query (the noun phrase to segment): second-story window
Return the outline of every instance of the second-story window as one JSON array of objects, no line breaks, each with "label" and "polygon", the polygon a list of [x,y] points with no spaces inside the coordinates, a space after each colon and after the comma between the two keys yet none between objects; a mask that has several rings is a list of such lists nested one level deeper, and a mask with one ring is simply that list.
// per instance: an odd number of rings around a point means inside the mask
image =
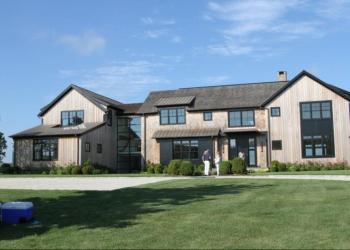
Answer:
[{"label": "second-story window", "polygon": [[185,123],[185,108],[165,108],[160,110],[160,124],[163,125],[186,124]]},{"label": "second-story window", "polygon": [[229,112],[229,127],[234,127],[255,126],[255,122],[254,113],[256,113],[252,110],[247,110],[249,111],[233,111]]},{"label": "second-story window", "polygon": [[203,115],[203,120],[206,121],[212,121],[212,112],[204,112]]},{"label": "second-story window", "polygon": [[80,124],[84,122],[84,111],[62,111],[61,114],[61,125],[62,127],[69,126],[75,126]]}]

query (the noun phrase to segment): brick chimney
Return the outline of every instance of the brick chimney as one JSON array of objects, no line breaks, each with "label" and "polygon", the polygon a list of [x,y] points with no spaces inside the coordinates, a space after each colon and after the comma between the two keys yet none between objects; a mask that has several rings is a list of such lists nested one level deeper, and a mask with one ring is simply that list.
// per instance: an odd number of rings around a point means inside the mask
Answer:
[{"label": "brick chimney", "polygon": [[277,80],[280,81],[287,81],[287,71],[278,71]]}]

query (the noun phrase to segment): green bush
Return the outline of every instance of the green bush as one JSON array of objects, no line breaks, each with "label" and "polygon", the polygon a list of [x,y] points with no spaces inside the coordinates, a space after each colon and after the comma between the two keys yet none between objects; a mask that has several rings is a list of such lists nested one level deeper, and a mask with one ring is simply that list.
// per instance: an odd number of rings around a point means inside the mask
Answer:
[{"label": "green bush", "polygon": [[155,164],[154,167],[154,173],[157,174],[162,174],[163,172],[163,168],[161,164]]},{"label": "green bush", "polygon": [[204,175],[204,171],[205,167],[204,164],[200,164],[196,166],[194,166],[194,170],[193,175],[197,176],[201,176]]},{"label": "green bush", "polygon": [[230,161],[223,161],[220,163],[219,170],[219,174],[222,175],[227,175],[231,174],[231,165]]},{"label": "green bush", "polygon": [[56,175],[57,173],[57,169],[54,167],[52,167],[49,172],[49,175]]},{"label": "green bush", "polygon": [[272,160],[271,165],[269,169],[270,172],[278,172],[279,168],[279,162],[277,161],[273,161]]},{"label": "green bush", "polygon": [[279,163],[278,166],[278,172],[283,172],[288,171],[287,164],[283,163]]},{"label": "green bush", "polygon": [[6,163],[3,163],[0,167],[0,173],[3,174],[11,174],[13,172],[11,168],[12,168],[10,164]]},{"label": "green bush", "polygon": [[168,169],[168,166],[164,166],[163,169],[163,174],[167,174],[168,172],[167,173]]},{"label": "green bush", "polygon": [[288,171],[293,172],[300,171],[300,166],[297,164],[290,164],[288,167]]},{"label": "green bush", "polygon": [[59,167],[57,168],[56,169],[56,174],[59,175],[63,175],[64,173],[64,172],[63,168]]},{"label": "green bush", "polygon": [[98,175],[103,173],[104,172],[100,169],[95,169],[95,167],[92,171],[93,176],[94,175]]},{"label": "green bush", "polygon": [[247,174],[247,169],[246,165],[245,160],[239,157],[235,157],[231,162],[231,172],[234,174]]},{"label": "green bush", "polygon": [[91,175],[93,173],[94,167],[91,165],[86,165],[82,167],[81,170],[82,174],[85,175]]},{"label": "green bush", "polygon": [[167,168],[167,174],[172,175],[179,175],[180,168],[182,160],[171,160]]},{"label": "green bush", "polygon": [[78,165],[74,166],[71,172],[72,175],[78,175],[82,174],[82,167]]},{"label": "green bush", "polygon": [[152,174],[154,174],[155,173],[154,164],[150,162],[147,162],[146,167],[146,169],[147,173]]},{"label": "green bush", "polygon": [[192,176],[194,171],[194,167],[192,162],[188,161],[182,161],[180,166],[179,173],[180,175],[187,176]]}]

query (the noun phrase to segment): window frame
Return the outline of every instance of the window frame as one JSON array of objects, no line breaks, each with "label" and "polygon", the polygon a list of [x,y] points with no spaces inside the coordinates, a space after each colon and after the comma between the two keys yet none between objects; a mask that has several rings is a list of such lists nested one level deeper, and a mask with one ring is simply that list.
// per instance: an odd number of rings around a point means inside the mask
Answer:
[{"label": "window frame", "polygon": [[[61,112],[61,121],[60,126],[63,127],[68,127],[77,126],[84,123],[85,115],[85,114],[84,110],[64,110],[62,111]],[[77,117],[78,112],[82,112],[82,121],[81,123],[71,124],[70,123],[71,116],[69,115],[74,112],[75,113],[75,117]],[[68,113],[68,125],[63,125],[63,113]]]},{"label": "window frame", "polygon": [[96,146],[96,153],[101,154],[102,152],[102,144],[101,143],[97,143]]},{"label": "window frame", "polygon": [[[243,109],[241,110],[232,110],[228,111],[228,127],[232,128],[247,127],[255,127],[256,123],[255,118],[255,110],[253,109]],[[253,124],[251,125],[243,125],[243,115],[242,117],[243,112],[252,112],[253,114]],[[240,114],[240,125],[231,125],[231,113],[236,113],[234,112],[239,112]]]},{"label": "window frame", "polygon": [[[283,144],[282,140],[272,140],[271,143],[271,149],[274,151],[283,150]],[[278,143],[278,145],[275,144]]]},{"label": "window frame", "polygon": [[[173,139],[172,142],[172,158],[173,160],[177,159],[184,160],[198,160],[200,156],[199,155],[199,144],[200,140],[196,138],[180,138],[178,139]],[[174,157],[175,153],[175,142],[178,142],[177,146],[178,145],[180,145],[180,149],[179,152],[177,152],[180,156],[180,158],[176,158]],[[188,142],[188,148],[190,148],[186,151],[183,150],[184,142]],[[195,151],[192,150],[192,145],[194,145],[195,146],[197,150]],[[187,155],[188,153],[188,158],[184,158],[184,151]],[[196,152],[197,157],[192,157],[192,154],[195,154]]]},{"label": "window frame", "polygon": [[85,152],[91,152],[91,146],[90,142],[85,142]]},{"label": "window frame", "polygon": [[[281,108],[279,107],[271,107],[270,109],[270,113],[271,117],[281,117]],[[273,110],[278,110],[278,115],[274,115],[273,112]]]},{"label": "window frame", "polygon": [[[186,108],[184,107],[170,107],[168,108],[163,108],[159,109],[159,124],[162,125],[181,125],[186,124]],[[164,118],[166,117],[167,118],[167,122],[165,123],[163,123],[162,119],[163,117],[162,112],[163,112],[166,111],[167,113],[167,114]],[[179,117],[182,117],[182,115],[179,115],[179,110],[183,110],[183,122],[179,122]],[[174,116],[170,116],[170,111],[175,111],[176,115]],[[175,122],[171,122],[171,117],[176,117]]]},{"label": "window frame", "polygon": [[[213,119],[213,112],[211,111],[204,111],[203,114],[203,121],[212,121]],[[208,115],[210,115],[210,118],[209,119],[205,116]]]},{"label": "window frame", "polygon": [[[332,120],[333,118],[333,104],[331,100],[327,100],[323,101],[316,101],[304,102],[300,102],[300,108],[299,110],[300,114],[300,118],[302,121],[313,120]],[[320,110],[318,110],[320,113],[320,117],[318,118],[314,118],[313,109],[313,104],[319,104]],[[309,105],[310,118],[304,118],[304,111],[307,112],[304,110],[303,109],[304,105]],[[330,109],[328,110],[324,110],[323,105],[323,104],[328,103],[330,104]],[[328,117],[324,118],[324,111],[329,111],[330,113],[330,117]],[[316,110],[315,111],[316,113]]]},{"label": "window frame", "polygon": [[[32,157],[33,161],[57,161],[58,159],[59,145],[58,138],[56,137],[48,137],[46,138],[37,138],[33,139],[32,144],[33,145],[32,152]],[[44,159],[43,155],[44,147],[42,146],[47,145],[48,145],[48,149],[50,153],[49,158],[50,159]],[[36,145],[40,145],[40,156],[38,159],[36,156]],[[44,141],[52,141],[49,143],[44,143]],[[54,154],[54,156],[51,155],[52,151],[50,150],[53,150]],[[54,149],[53,147],[52,149],[52,145],[55,145]],[[40,143],[37,142],[40,141]]]},{"label": "window frame", "polygon": [[[335,136],[326,134],[328,135],[316,134],[318,135],[302,135],[301,141],[302,147],[302,158],[305,159],[315,159],[330,158],[334,158],[335,156],[335,150],[334,137]],[[312,137],[308,139],[311,140],[311,144],[312,156],[307,156],[306,153],[306,145],[305,141],[306,141],[305,137]],[[320,135],[321,143],[322,155],[320,156],[316,155],[317,146],[316,141],[318,140],[313,137],[319,137]],[[326,155],[325,152],[326,148],[325,145],[331,145],[330,149],[327,150],[332,150],[331,153]],[[325,137],[329,136],[329,141],[325,141]]]}]

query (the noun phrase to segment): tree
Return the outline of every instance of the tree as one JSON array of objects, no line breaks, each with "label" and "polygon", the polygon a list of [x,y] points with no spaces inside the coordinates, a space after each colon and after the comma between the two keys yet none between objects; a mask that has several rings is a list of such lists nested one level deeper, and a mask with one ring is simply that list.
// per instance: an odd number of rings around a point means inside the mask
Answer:
[{"label": "tree", "polygon": [[0,162],[2,162],[2,159],[5,157],[6,153],[7,146],[6,142],[7,143],[3,133],[1,131],[0,134]]}]

